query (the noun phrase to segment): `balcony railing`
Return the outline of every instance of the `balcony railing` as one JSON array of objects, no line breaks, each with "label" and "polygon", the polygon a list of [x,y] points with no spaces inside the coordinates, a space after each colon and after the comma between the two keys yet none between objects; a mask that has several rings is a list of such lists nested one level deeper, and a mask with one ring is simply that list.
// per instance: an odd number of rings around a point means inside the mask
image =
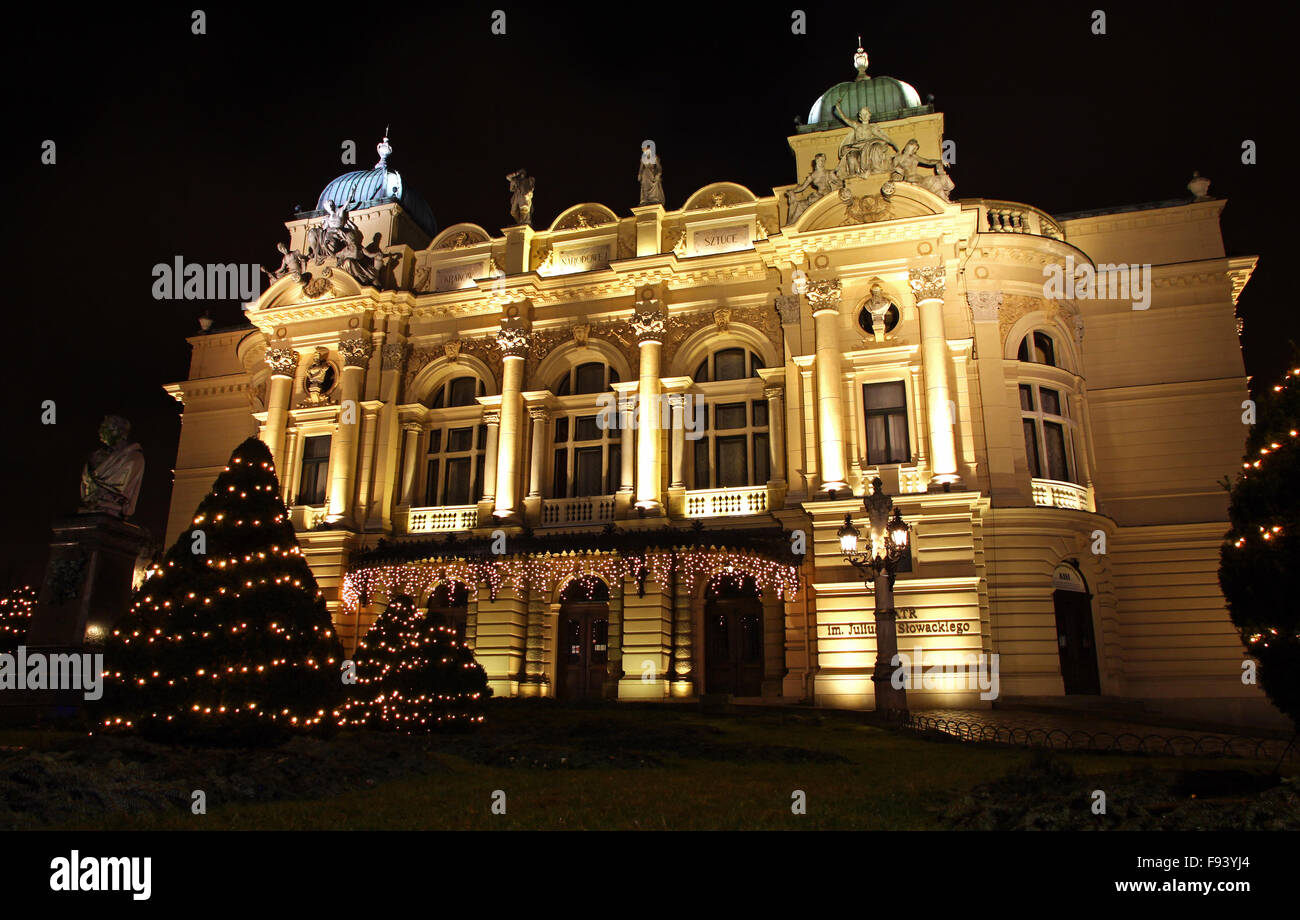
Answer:
[{"label": "balcony railing", "polygon": [[1061,240],[1066,239],[1062,226],[1044,212],[1029,205],[1013,202],[986,200],[977,200],[980,212],[979,229],[984,232],[998,232],[1031,234]]},{"label": "balcony railing", "polygon": [[293,505],[290,510],[290,521],[298,532],[313,530],[323,522],[327,513],[327,505],[312,506],[308,505]]},{"label": "balcony railing", "polygon": [[1031,478],[1032,495],[1035,505],[1073,510],[1091,511],[1087,487],[1072,483],[1054,480]]},{"label": "balcony railing", "polygon": [[544,500],[542,508],[542,525],[608,522],[614,519],[615,502],[613,496],[586,497]]},{"label": "balcony railing", "polygon": [[755,486],[688,491],[685,498],[686,516],[691,518],[702,517],[751,515],[763,513],[768,510],[768,497],[767,486]]},{"label": "balcony railing", "polygon": [[427,533],[461,531],[471,530],[477,526],[477,506],[473,505],[414,508],[410,509],[407,526],[407,533]]}]

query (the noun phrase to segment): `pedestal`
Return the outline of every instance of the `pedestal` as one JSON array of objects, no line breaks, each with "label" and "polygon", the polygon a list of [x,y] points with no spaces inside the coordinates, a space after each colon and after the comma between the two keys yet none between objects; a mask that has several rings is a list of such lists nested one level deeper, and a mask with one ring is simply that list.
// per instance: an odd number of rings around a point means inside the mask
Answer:
[{"label": "pedestal", "polygon": [[85,642],[101,639],[128,609],[138,557],[151,541],[149,531],[105,513],[86,513],[55,518],[49,560],[38,603],[26,640],[27,647],[80,646]]}]

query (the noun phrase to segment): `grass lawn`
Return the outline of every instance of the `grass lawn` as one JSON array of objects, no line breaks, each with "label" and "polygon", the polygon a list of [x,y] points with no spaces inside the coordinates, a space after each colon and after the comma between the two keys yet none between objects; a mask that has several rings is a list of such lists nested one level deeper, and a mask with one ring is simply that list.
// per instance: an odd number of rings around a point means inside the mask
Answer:
[{"label": "grass lawn", "polygon": [[[436,737],[428,746],[422,772],[376,782],[361,775],[354,790],[314,800],[307,782],[300,798],[258,802],[224,802],[209,798],[207,815],[194,816],[185,808],[99,815],[62,826],[80,829],[375,830],[479,829],[940,829],[943,810],[972,789],[1026,766],[1035,755],[1023,749],[925,741],[901,732],[870,727],[849,714],[764,709],[705,716],[693,707],[606,705],[570,709],[545,701],[502,701],[492,702],[486,726],[471,734]],[[1082,782],[1091,774],[1111,774],[1142,766],[1158,771],[1231,768],[1255,772],[1270,772],[1272,764],[1079,753],[1061,755]],[[344,734],[328,744],[357,747],[358,757],[367,756],[360,738]],[[806,793],[806,815],[791,813],[794,791]],[[506,814],[492,813],[494,791],[505,793]],[[37,739],[2,733],[0,745],[30,743]]]}]

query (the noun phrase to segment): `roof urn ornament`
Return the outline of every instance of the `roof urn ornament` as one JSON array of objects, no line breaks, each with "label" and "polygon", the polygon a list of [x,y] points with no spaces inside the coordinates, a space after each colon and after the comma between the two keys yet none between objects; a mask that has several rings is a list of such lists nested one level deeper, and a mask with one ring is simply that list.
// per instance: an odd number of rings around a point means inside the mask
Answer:
[{"label": "roof urn ornament", "polygon": [[662,182],[662,165],[657,155],[655,141],[648,139],[642,142],[641,149],[642,153],[638,173],[638,180],[640,184],[640,205],[663,204],[665,200]]},{"label": "roof urn ornament", "polygon": [[858,45],[855,53],[853,57],[853,64],[857,71],[856,81],[871,79],[867,76],[866,71],[868,64],[868,56],[863,47],[860,36],[858,36]]},{"label": "roof urn ornament", "polygon": [[139,444],[128,440],[131,425],[127,419],[116,415],[108,415],[103,420],[98,432],[103,447],[92,452],[82,470],[80,490],[81,502],[79,511],[83,513],[105,513],[124,519],[134,513],[144,471],[144,456]]},{"label": "roof urn ornament", "polygon": [[1192,179],[1188,183],[1187,187],[1197,201],[1207,200],[1209,198],[1208,191],[1211,180],[1200,175],[1198,171],[1194,171]]},{"label": "roof urn ornament", "polygon": [[387,169],[387,160],[393,151],[392,147],[389,143],[387,132],[388,128],[386,127],[382,140],[376,146],[376,150],[379,156],[379,160],[374,167],[377,169]]},{"label": "roof urn ornament", "polygon": [[517,226],[531,226],[533,196],[535,185],[535,178],[528,176],[525,170],[519,169],[506,176],[510,189],[510,212]]}]

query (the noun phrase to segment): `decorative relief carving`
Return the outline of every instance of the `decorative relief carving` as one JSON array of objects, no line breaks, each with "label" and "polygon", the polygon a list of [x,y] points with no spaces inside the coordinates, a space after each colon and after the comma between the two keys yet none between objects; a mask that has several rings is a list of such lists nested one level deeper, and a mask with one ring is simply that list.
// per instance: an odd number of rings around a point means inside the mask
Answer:
[{"label": "decorative relief carving", "polygon": [[726,308],[721,308],[713,312],[713,316],[717,330],[721,332],[726,330],[730,322],[731,314],[731,310]]},{"label": "decorative relief carving", "polygon": [[466,248],[488,241],[488,237],[475,231],[462,231],[439,242],[433,249],[438,250],[450,250]]},{"label": "decorative relief carving", "polygon": [[342,340],[339,345],[339,353],[344,357],[345,367],[367,367],[374,350],[374,345],[369,337]]},{"label": "decorative relief carving", "polygon": [[1061,317],[1065,318],[1064,325],[1068,328],[1074,328],[1079,334],[1073,318],[1079,315],[1077,308],[1070,304],[1031,296],[1005,294],[998,314],[999,332],[1001,340],[1005,343],[1011,329],[1023,316],[1035,312],[1043,312],[1046,321],[1054,321]]},{"label": "decorative relief carving", "polygon": [[658,299],[636,302],[634,316],[628,321],[629,329],[635,337],[638,343],[650,341],[662,342],[667,325],[667,315]]},{"label": "decorative relief carving", "polygon": [[791,295],[777,295],[774,299],[774,306],[783,325],[799,323],[800,299],[798,294]]},{"label": "decorative relief carving", "polygon": [[384,345],[381,352],[382,370],[389,370],[400,369],[408,351],[408,345],[404,343],[389,343]]},{"label": "decorative relief carving", "polygon": [[885,194],[877,196],[865,195],[858,197],[853,196],[848,187],[840,188],[839,197],[845,205],[841,225],[852,225],[876,222],[887,219],[892,213],[892,205]]},{"label": "decorative relief carving", "polygon": [[268,347],[265,356],[266,363],[270,366],[273,375],[293,377],[295,374],[300,355],[292,348],[286,347]]},{"label": "decorative relief carving", "polygon": [[822,311],[827,310],[838,311],[842,296],[842,284],[838,279],[809,282],[806,293],[813,316]]},{"label": "decorative relief carving", "polygon": [[568,216],[554,228],[558,230],[584,229],[606,225],[615,222],[609,216],[596,212],[584,209]]},{"label": "decorative relief carving", "polygon": [[495,338],[498,347],[504,357],[526,357],[529,346],[529,330],[521,324],[507,322],[502,324]]},{"label": "decorative relief carving", "polygon": [[941,264],[939,265],[909,269],[909,284],[917,303],[927,300],[943,299],[946,282],[946,268]]},{"label": "decorative relief carving", "polygon": [[975,322],[982,322],[996,321],[998,317],[998,312],[1003,300],[1002,292],[992,291],[967,291],[967,300],[972,312]]},{"label": "decorative relief carving", "polygon": [[443,351],[444,355],[449,361],[453,363],[457,361],[460,355],[461,349],[461,340],[453,340],[443,344]]},{"label": "decorative relief carving", "polygon": [[[661,366],[669,367],[681,345],[702,329],[710,327],[717,329],[716,311],[700,311],[700,312],[670,317],[667,324],[667,331],[662,341]],[[729,307],[728,312],[728,325],[748,325],[763,334],[779,352],[781,345],[781,329],[774,312],[764,307]]]},{"label": "decorative relief carving", "polygon": [[333,293],[334,289],[331,279],[332,269],[326,266],[318,273],[310,277],[303,275],[304,281],[302,291],[304,297],[314,300],[323,298]]},{"label": "decorative relief carving", "polygon": [[589,336],[591,331],[591,324],[579,324],[572,327],[572,334],[573,341],[576,346],[582,347],[587,345]]}]

